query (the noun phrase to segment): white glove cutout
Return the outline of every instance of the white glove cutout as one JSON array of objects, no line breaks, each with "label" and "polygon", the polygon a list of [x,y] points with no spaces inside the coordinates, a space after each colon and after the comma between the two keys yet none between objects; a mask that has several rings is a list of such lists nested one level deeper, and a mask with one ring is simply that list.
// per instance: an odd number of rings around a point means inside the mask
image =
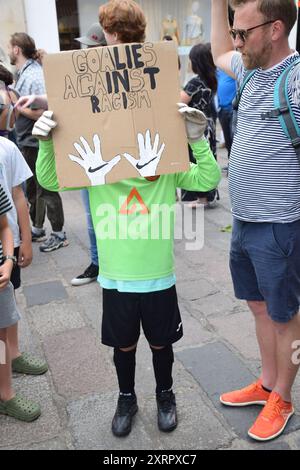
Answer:
[{"label": "white glove cutout", "polygon": [[94,148],[94,152],[90,147],[87,141],[81,136],[80,139],[82,146],[82,148],[78,143],[74,143],[74,146],[81,158],[75,156],[70,154],[69,157],[72,161],[80,165],[85,171],[87,175],[91,182],[92,186],[102,185],[106,183],[105,177],[120,160],[121,159],[120,154],[108,162],[104,161],[101,154],[101,147],[99,135],[95,134],[93,138]]},{"label": "white glove cutout", "polygon": [[207,127],[207,119],[204,113],[197,109],[190,107],[183,103],[178,103],[179,111],[183,117],[185,122],[187,136],[190,143],[195,142],[201,139],[204,135],[204,133]]},{"label": "white glove cutout", "polygon": [[53,115],[53,111],[47,110],[49,111],[45,111],[42,115],[35,123],[32,131],[32,135],[42,140],[46,140],[51,137],[50,136],[52,130],[57,126],[57,122],[52,119]]},{"label": "white glove cutout", "polygon": [[136,159],[128,153],[125,153],[124,156],[130,164],[136,168],[140,175],[140,176],[144,177],[155,176],[156,174],[157,167],[160,161],[163,152],[165,148],[164,142],[159,149],[159,134],[157,133],[155,137],[154,143],[152,148],[150,130],[147,130],[144,138],[143,134],[139,133],[138,136],[139,151],[140,159]]}]

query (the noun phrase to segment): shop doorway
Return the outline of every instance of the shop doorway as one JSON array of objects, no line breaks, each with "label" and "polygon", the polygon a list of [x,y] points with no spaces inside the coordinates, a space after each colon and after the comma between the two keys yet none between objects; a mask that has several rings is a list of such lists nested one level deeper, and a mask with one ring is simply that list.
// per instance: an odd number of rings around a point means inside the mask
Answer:
[{"label": "shop doorway", "polygon": [[79,22],[78,7],[77,0],[56,0],[56,4],[58,24],[60,47],[61,51],[80,49],[80,44],[73,39],[79,37]]}]

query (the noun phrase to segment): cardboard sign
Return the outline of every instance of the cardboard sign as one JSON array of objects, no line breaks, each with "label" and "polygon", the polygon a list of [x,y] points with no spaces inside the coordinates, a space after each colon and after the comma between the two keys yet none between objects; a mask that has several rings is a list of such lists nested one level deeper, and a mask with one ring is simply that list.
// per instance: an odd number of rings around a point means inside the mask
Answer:
[{"label": "cardboard sign", "polygon": [[180,88],[176,47],[172,42],[125,44],[115,46],[86,49],[49,55],[45,57],[44,68],[49,109],[54,111],[54,117],[59,123],[53,134],[58,179],[61,187],[77,187],[112,183],[126,178],[155,176],[161,174],[185,171],[189,168],[188,148],[184,122],[177,109],[177,103],[180,99]]}]

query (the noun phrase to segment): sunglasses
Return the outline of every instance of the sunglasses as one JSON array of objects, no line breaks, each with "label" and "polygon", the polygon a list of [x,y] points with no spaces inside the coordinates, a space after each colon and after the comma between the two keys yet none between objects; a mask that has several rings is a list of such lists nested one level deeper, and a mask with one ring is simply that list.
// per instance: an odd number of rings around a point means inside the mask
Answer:
[{"label": "sunglasses", "polygon": [[229,31],[230,35],[232,36],[233,40],[236,40],[237,35],[242,42],[245,42],[250,32],[260,27],[273,23],[278,20],[271,20],[266,22],[250,28],[246,29],[237,29],[231,28]]}]

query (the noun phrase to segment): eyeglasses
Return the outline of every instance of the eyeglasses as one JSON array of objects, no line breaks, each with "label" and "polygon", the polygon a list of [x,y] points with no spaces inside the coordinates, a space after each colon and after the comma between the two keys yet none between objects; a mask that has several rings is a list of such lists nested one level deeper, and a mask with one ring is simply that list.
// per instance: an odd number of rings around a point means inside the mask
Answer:
[{"label": "eyeglasses", "polygon": [[235,41],[237,35],[242,42],[245,42],[248,36],[249,32],[257,28],[273,23],[278,20],[271,20],[264,23],[258,25],[251,28],[245,29],[237,29],[231,28],[229,31],[230,34]]}]

